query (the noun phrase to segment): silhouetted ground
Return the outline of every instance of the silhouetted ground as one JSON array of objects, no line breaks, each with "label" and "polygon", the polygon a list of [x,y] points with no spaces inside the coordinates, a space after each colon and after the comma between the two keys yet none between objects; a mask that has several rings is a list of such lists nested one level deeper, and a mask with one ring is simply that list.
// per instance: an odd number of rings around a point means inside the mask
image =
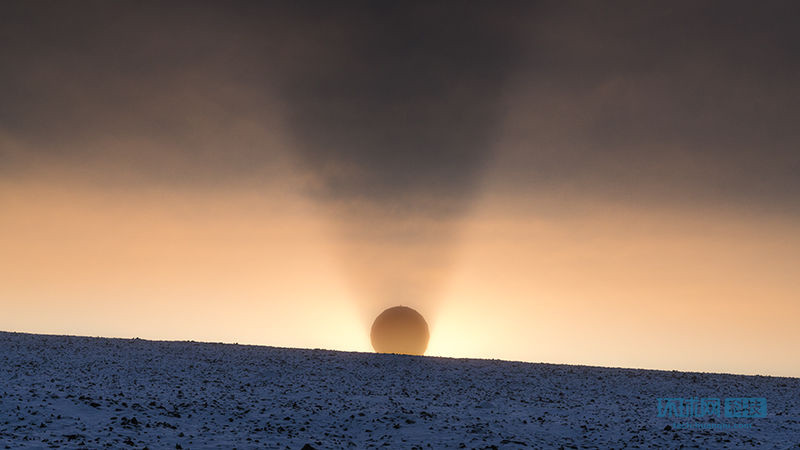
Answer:
[{"label": "silhouetted ground", "polygon": [[[493,361],[403,356],[218,344],[33,335],[0,332],[0,448],[34,447],[187,448],[336,448],[386,447],[391,448],[514,448],[733,447],[763,446],[769,448],[800,447],[800,379],[606,368]],[[713,418],[715,424],[751,424],[751,429],[670,429],[673,423],[711,423],[709,418],[681,420],[657,417],[658,397],[766,397],[768,404],[768,417],[747,419]]]}]

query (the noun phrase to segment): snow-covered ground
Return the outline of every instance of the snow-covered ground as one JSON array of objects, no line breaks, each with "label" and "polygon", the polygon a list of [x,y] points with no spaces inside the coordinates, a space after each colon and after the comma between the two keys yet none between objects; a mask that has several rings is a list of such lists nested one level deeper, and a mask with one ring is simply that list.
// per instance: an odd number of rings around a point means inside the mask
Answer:
[{"label": "snow-covered ground", "polygon": [[[403,356],[219,344],[33,335],[0,332],[0,448],[34,447],[99,448],[302,448],[307,444],[315,448],[486,448],[523,447],[546,448],[698,447],[702,448],[763,446],[770,448],[800,448],[800,379],[606,368],[497,361]],[[658,397],[765,397],[768,405],[768,417],[747,419],[713,418],[715,424],[751,424],[749,429],[670,429],[675,422],[706,423],[713,419],[677,419],[658,416]]]}]

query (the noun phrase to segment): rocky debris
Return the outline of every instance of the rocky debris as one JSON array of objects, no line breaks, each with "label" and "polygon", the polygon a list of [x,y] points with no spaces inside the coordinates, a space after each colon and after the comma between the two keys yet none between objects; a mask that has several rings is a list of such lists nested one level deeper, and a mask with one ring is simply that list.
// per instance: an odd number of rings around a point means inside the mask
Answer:
[{"label": "rocky debris", "polygon": [[[0,332],[0,448],[36,447],[49,448],[318,448],[582,448],[663,447],[736,448],[757,446],[784,448],[796,444],[800,431],[800,379],[792,378],[758,377],[476,360],[418,357],[216,344],[47,336]],[[746,430],[675,430],[673,418],[657,418],[657,399],[666,395],[757,395],[767,398],[769,417],[750,420],[754,427]],[[722,416],[705,422],[716,425],[731,422]]]}]

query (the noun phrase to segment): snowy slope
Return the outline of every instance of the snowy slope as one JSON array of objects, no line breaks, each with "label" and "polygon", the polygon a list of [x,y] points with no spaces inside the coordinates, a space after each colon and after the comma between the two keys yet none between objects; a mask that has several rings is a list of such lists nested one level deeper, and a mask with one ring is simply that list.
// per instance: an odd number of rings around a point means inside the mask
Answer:
[{"label": "snowy slope", "polygon": [[[532,447],[537,448],[628,447],[735,447],[800,448],[800,379],[620,369],[496,361],[417,357],[235,345],[33,335],[0,332],[0,448],[35,447],[143,448],[302,448],[306,443],[316,448],[447,448]],[[768,404],[768,417],[745,419],[716,418],[716,423],[750,423],[752,428],[720,430],[666,429],[677,419],[657,417],[657,397],[766,397]],[[707,417],[683,422],[709,422]]]}]

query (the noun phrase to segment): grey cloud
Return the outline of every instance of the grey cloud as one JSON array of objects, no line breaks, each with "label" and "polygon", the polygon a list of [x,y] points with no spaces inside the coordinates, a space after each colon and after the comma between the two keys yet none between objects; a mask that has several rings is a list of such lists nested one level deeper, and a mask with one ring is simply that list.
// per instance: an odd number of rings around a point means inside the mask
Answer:
[{"label": "grey cloud", "polygon": [[[796,26],[797,2],[612,2],[473,3],[469,2],[335,3],[67,2],[11,1],[0,6],[0,143],[0,174],[35,164],[85,164],[120,160],[135,179],[212,184],[265,176],[282,150],[296,155],[300,170],[309,172],[313,194],[320,200],[457,216],[469,205],[488,162],[497,155],[499,178],[512,189],[523,191],[575,186],[578,195],[600,192],[622,197],[638,193],[646,198],[683,201],[692,198],[792,207],[800,193],[797,120],[800,116],[800,29]],[[279,134],[293,137],[289,143],[275,137]]]},{"label": "grey cloud", "polygon": [[511,90],[517,94],[502,145],[504,166],[498,169],[511,188],[539,189],[543,188],[572,189],[577,195],[631,198],[646,202],[661,201],[723,203],[739,207],[797,208],[800,179],[792,174],[800,170],[800,132],[796,124],[800,114],[800,31],[792,20],[800,11],[796,3],[678,2],[663,4],[628,2],[613,5],[586,4],[579,10],[563,3],[543,12],[528,38],[530,60]]},{"label": "grey cloud", "polygon": [[[146,182],[171,177],[177,182],[219,182],[263,175],[261,168],[269,166],[280,150],[269,144],[276,132],[293,137],[289,150],[315,181],[312,194],[327,201],[425,209],[429,203],[437,205],[439,213],[458,212],[469,202],[492,148],[501,115],[500,104],[505,79],[518,56],[516,14],[526,8],[510,5],[499,7],[477,2],[343,3],[316,2],[263,4],[247,2],[216,3],[86,2],[6,2],[2,12],[0,92],[6,100],[0,108],[0,130],[28,147],[31,160],[50,159],[55,163],[121,161]],[[140,148],[115,143],[139,140]],[[288,124],[288,130],[276,130],[277,124]],[[417,203],[415,195],[429,199]]]},{"label": "grey cloud", "polygon": [[501,100],[506,79],[518,58],[519,43],[509,26],[513,18],[512,11],[496,11],[486,3],[413,2],[409,3],[365,3],[354,7],[337,5],[321,14],[316,10],[299,12],[297,22],[303,25],[291,37],[300,42],[292,45],[295,60],[286,66],[282,88],[290,128],[296,138],[297,150],[305,163],[322,177],[322,188],[315,193],[324,198],[346,201],[412,203],[421,208],[414,198],[439,198],[437,211],[460,210],[469,199],[491,153],[501,115]]}]

